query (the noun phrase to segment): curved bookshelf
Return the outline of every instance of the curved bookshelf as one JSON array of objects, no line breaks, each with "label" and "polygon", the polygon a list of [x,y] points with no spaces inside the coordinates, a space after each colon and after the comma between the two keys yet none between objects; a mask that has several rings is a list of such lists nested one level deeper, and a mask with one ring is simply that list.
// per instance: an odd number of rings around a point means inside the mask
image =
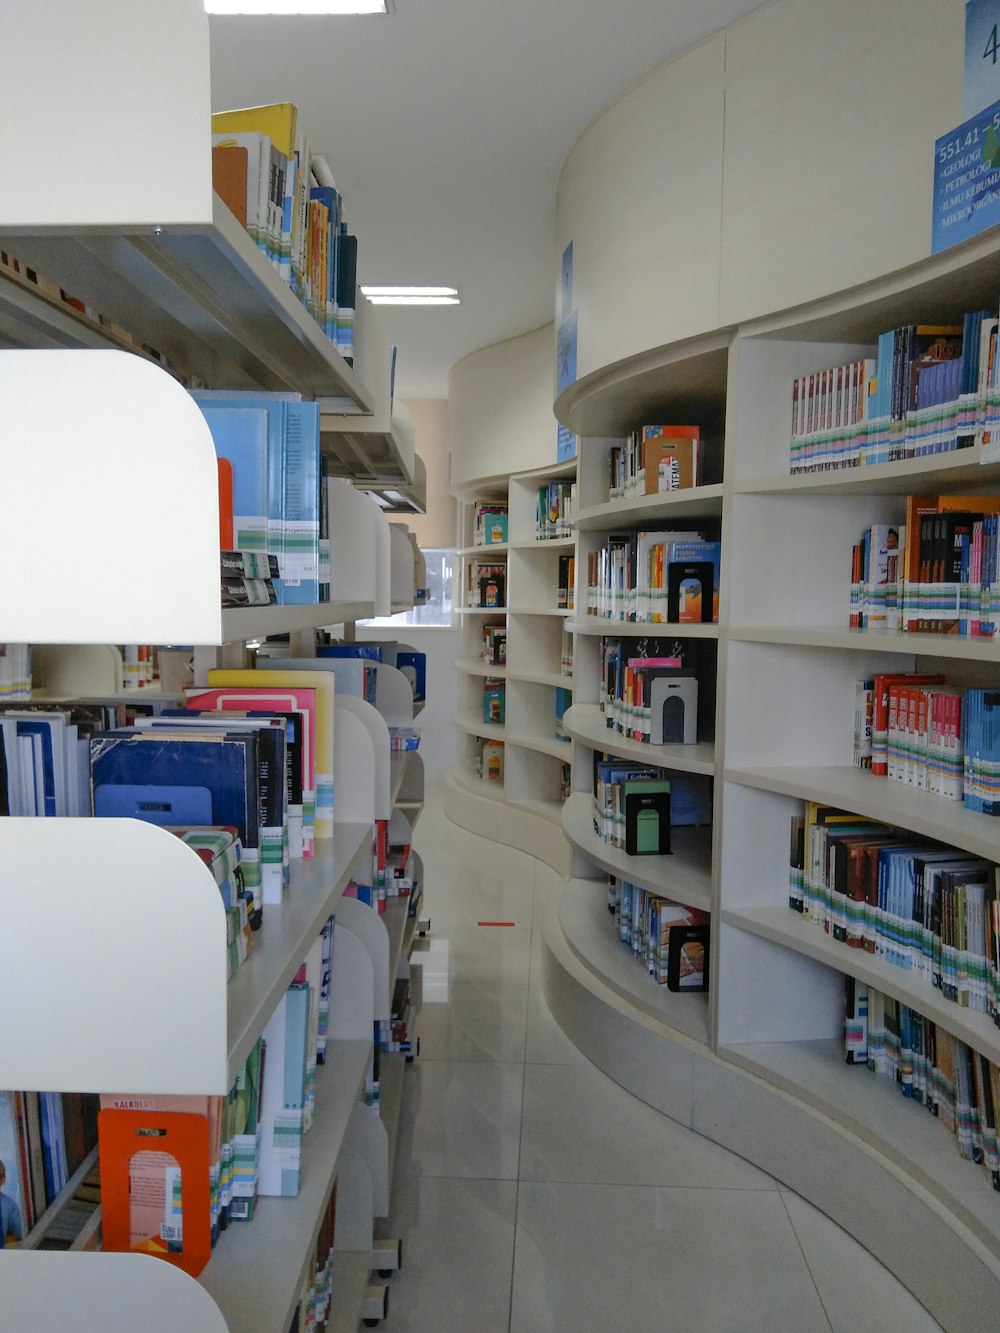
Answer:
[{"label": "curved bookshelf", "polygon": [[633,1005],[638,1013],[664,1024],[701,1043],[708,1043],[708,998],[706,993],[682,994],[673,992],[655,982],[629,948],[618,939],[607,906],[607,885],[603,880],[571,879],[561,894],[558,907],[559,921],[563,936],[578,960],[601,981]]},{"label": "curved bookshelf", "polygon": [[655,745],[633,741],[606,725],[605,715],[598,705],[581,704],[572,706],[564,716],[564,727],[572,738],[583,742],[593,749],[674,770],[711,775],[715,773],[715,746],[711,742],[686,745]]},{"label": "curved bookshelf", "polygon": [[[713,925],[710,1018],[699,1057],[611,972],[614,932],[589,934],[576,918],[586,891],[571,879],[546,927],[546,991],[553,1013],[583,1050],[639,1096],[745,1155],[808,1197],[872,1250],[947,1326],[980,1327],[1000,1281],[1000,1213],[982,1168],[962,1159],[952,1136],[887,1080],[845,1063],[843,1040],[845,975],[908,1005],[989,1059],[1000,1062],[1000,1037],[990,1017],[953,1003],[914,974],[834,939],[788,908],[788,822],[806,800],[831,805],[1000,864],[1000,835],[989,816],[850,766],[853,681],[880,671],[939,670],[955,685],[996,683],[997,641],[931,634],[867,633],[847,628],[850,547],[872,523],[900,523],[908,493],[996,493],[1000,470],[977,446],[952,453],[794,476],[788,475],[791,385],[797,377],[861,356],[881,331],[915,322],[961,323],[962,314],[1000,297],[1000,241],[995,233],[840,295],[604,368],[567,389],[555,404],[558,418],[582,435],[581,477],[616,438],[644,420],[725,420],[725,475],[720,482],[685,494],[606,504],[598,465],[575,518],[582,544],[617,525],[667,524],[675,515],[721,517],[723,560],[722,623],[718,626],[637,625],[578,615],[567,626],[577,636],[576,696],[563,721],[585,763],[594,750],[716,776],[714,849],[707,838],[690,859],[692,896],[672,895],[710,912]],[[707,637],[719,643],[716,744],[658,748],[630,742],[605,726],[598,704],[596,637]],[[566,835],[591,866],[634,879],[635,862],[608,848],[591,832],[590,795],[578,791],[563,808]],[[651,858],[641,885],[670,894],[668,858]],[[692,1094],[694,1107],[657,1079],[664,1064]],[[869,1219],[881,1208],[884,1222],[877,1233]],[[810,1159],[822,1139],[824,1162]]]},{"label": "curved bookshelf", "polygon": [[674,827],[671,832],[672,852],[667,855],[631,856],[599,838],[593,828],[592,798],[589,793],[577,792],[570,796],[563,808],[563,827],[570,842],[587,856],[589,860],[606,872],[675,901],[706,911],[711,911],[711,828]]}]

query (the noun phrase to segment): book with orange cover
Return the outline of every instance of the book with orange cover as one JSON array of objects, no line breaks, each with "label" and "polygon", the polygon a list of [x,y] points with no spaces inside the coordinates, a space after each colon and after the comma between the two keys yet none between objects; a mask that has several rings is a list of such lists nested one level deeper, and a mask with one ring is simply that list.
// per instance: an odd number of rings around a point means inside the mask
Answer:
[{"label": "book with orange cover", "polygon": [[212,184],[214,192],[219,196],[243,227],[247,228],[248,149],[236,144],[219,144],[212,147]]}]

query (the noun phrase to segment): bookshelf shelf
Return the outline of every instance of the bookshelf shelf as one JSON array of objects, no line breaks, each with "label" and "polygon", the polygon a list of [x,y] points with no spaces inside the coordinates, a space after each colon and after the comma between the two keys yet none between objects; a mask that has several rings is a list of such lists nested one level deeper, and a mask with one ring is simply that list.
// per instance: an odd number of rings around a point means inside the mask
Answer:
[{"label": "bookshelf shelf", "polygon": [[870,653],[890,653],[958,660],[1000,662],[1000,651],[995,640],[986,638],[918,633],[874,633],[842,627],[768,625],[729,627],[725,634],[732,641],[847,650]]},{"label": "bookshelf shelf", "polygon": [[509,679],[530,684],[537,684],[560,688],[572,689],[573,681],[573,676],[569,674],[539,671],[519,670],[509,672]]},{"label": "bookshelf shelf", "polygon": [[870,494],[904,495],[919,487],[952,490],[956,488],[995,486],[1000,471],[997,464],[983,461],[981,447],[977,445],[949,453],[832,471],[791,476],[786,473],[741,479],[733,488],[737,494],[769,493],[799,495]]},{"label": "bookshelf shelf", "polygon": [[656,983],[646,972],[645,967],[617,937],[612,916],[607,909],[607,884],[601,880],[571,879],[565,887],[559,901],[559,920],[567,943],[580,962],[645,1016],[670,1026],[699,1042],[708,1043],[708,1005],[706,993],[682,995]]},{"label": "bookshelf shelf", "polygon": [[[253,1221],[247,1226],[229,1228],[199,1281],[217,1303],[230,1329],[283,1329],[289,1326],[301,1289],[301,1277],[315,1239],[317,1221],[330,1193],[351,1117],[358,1105],[371,1054],[371,1043],[354,1040],[330,1040],[326,1064],[317,1070],[316,1119],[302,1145],[302,1188],[296,1199],[260,1198]],[[247,1275],[252,1269],[255,1281],[247,1282]]]},{"label": "bookshelf shelf", "polygon": [[852,767],[776,767],[727,768],[724,775],[727,782],[801,799],[819,801],[890,824],[901,826],[950,846],[955,846],[994,861],[1000,852],[1000,830],[993,818],[967,809],[959,802],[950,801]]},{"label": "bookshelf shelf", "polygon": [[507,549],[518,551],[537,552],[554,550],[561,551],[572,550],[575,545],[575,538],[572,534],[568,536],[548,539],[530,538],[510,541],[507,545]]},{"label": "bookshelf shelf", "polygon": [[291,881],[281,907],[265,909],[265,927],[255,936],[253,952],[228,984],[229,1081],[231,1085],[262,1028],[330,914],[335,912],[339,898],[355,867],[363,857],[370,854],[371,830],[369,823],[337,823],[334,839],[316,841],[313,859],[293,862]]},{"label": "bookshelf shelf", "polygon": [[[805,922],[799,914],[788,908],[774,907],[748,910],[723,909],[721,916],[723,922],[820,962],[839,973],[849,974],[871,986],[892,996],[948,1029],[963,1041],[995,1060],[1000,1054],[1000,1031],[988,1015],[978,1013],[943,999],[940,992],[904,969],[898,968],[862,950],[853,949],[831,939],[820,924]],[[843,1041],[839,1052],[843,1060]]]},{"label": "bookshelf shelf", "polygon": [[455,716],[456,725],[468,734],[503,740],[508,738],[508,730],[506,724],[500,723],[490,723],[483,721],[481,713],[477,713],[474,709],[465,711]]},{"label": "bookshelf shelf", "polygon": [[618,527],[641,526],[651,519],[660,527],[676,518],[703,517],[721,517],[723,510],[723,486],[716,484],[666,493],[613,501],[580,509],[575,517],[575,526],[580,531],[608,531]]},{"label": "bookshelf shelf", "polygon": [[508,732],[507,739],[509,744],[548,755],[568,763],[571,756],[571,748],[568,743],[557,739],[541,736],[519,735]]},{"label": "bookshelf shelf", "polygon": [[986,1183],[982,1167],[960,1157],[954,1138],[923,1107],[902,1096],[895,1084],[885,1077],[844,1062],[842,1041],[832,1039],[794,1042],[752,1043],[720,1048],[719,1056],[810,1106],[824,1116],[832,1116],[867,1149],[876,1151],[932,1196],[936,1203],[954,1213],[982,1245],[996,1254],[996,1196]]},{"label": "bookshelf shelf", "polygon": [[654,745],[632,741],[606,725],[605,717],[598,705],[576,704],[565,713],[564,726],[573,739],[584,743],[593,749],[679,771],[712,775],[715,771],[715,745],[710,743],[683,745]]},{"label": "bookshelf shelf", "polygon": [[212,197],[212,217],[203,225],[149,227],[48,229],[44,233],[5,227],[0,232],[4,248],[159,350],[171,367],[185,375],[194,373],[215,388],[293,390],[308,398],[334,399],[344,412],[371,412],[373,395],[278,276],[273,267],[218,197]]},{"label": "bookshelf shelf", "polygon": [[629,622],[613,620],[604,617],[588,616],[567,623],[567,630],[575,634],[623,637],[648,638],[654,636],[676,638],[718,639],[720,635],[720,624],[701,623]]},{"label": "bookshelf shelf", "polygon": [[224,610],[222,618],[224,641],[229,642],[259,638],[302,630],[338,625],[370,617],[375,614],[374,602],[334,602],[296,606],[249,607]]},{"label": "bookshelf shelf", "polygon": [[481,657],[477,658],[465,658],[455,661],[456,668],[464,674],[502,679],[507,677],[507,665],[489,665]]},{"label": "bookshelf shelf", "polygon": [[672,853],[664,856],[654,855],[632,856],[599,839],[593,829],[592,798],[589,793],[577,792],[570,796],[563,807],[563,827],[570,842],[604,871],[682,904],[707,911],[711,910],[711,829],[679,827],[672,828]]}]

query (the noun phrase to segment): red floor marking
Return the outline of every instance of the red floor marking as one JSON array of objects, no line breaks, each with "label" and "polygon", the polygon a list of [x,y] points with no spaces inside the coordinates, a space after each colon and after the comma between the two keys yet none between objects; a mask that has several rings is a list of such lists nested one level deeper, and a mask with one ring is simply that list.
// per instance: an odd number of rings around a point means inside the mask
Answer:
[{"label": "red floor marking", "polygon": [[481,927],[515,927],[515,922],[511,921],[478,921],[477,925]]}]

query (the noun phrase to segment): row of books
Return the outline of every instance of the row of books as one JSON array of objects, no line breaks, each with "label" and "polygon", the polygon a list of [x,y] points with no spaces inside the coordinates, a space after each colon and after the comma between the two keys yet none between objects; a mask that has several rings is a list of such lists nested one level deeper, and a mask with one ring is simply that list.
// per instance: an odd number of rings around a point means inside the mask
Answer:
[{"label": "row of books", "polygon": [[998,1141],[997,1110],[1000,1105],[1000,1069],[980,1053],[917,1011],[851,977],[847,980],[845,1014],[846,1062],[862,1066],[895,1082],[901,1094],[934,1116],[955,1136],[960,1157],[981,1165],[992,1188],[1000,1191],[1000,1145]]},{"label": "row of books", "polygon": [[696,671],[685,667],[685,657],[691,649],[669,640],[648,639],[639,644],[613,637],[601,639],[601,675],[599,683],[599,704],[609,728],[634,741],[657,744],[684,744],[697,742],[698,706],[698,681]]},{"label": "row of books", "polygon": [[702,991],[708,989],[709,918],[706,913],[669,900],[615,876],[608,875],[608,910],[613,914],[618,937],[655,981],[673,991]]},{"label": "row of books", "polygon": [[0,700],[9,699],[18,699],[30,696],[32,685],[32,663],[30,646],[26,644],[16,644],[0,643]]},{"label": "row of books", "polygon": [[557,608],[571,610],[575,608],[575,556],[568,554],[559,556],[558,567]]},{"label": "row of books", "polygon": [[473,508],[473,545],[494,545],[507,543],[509,535],[509,507],[507,501],[475,501]]},{"label": "row of books", "polygon": [[556,479],[540,486],[537,492],[535,534],[536,540],[549,540],[571,536],[573,531],[572,525],[576,504],[576,482],[568,479]]},{"label": "row of books", "polygon": [[302,1277],[298,1301],[288,1333],[306,1333],[326,1327],[331,1314],[334,1291],[334,1264],[336,1231],[337,1183],[335,1179],[330,1197],[323,1211],[315,1244],[314,1262],[306,1267]]},{"label": "row of books", "polygon": [[598,839],[633,855],[665,855],[671,852],[671,781],[664,770],[612,758],[599,758],[595,752],[594,776],[593,827]]},{"label": "row of books", "polygon": [[638,531],[610,534],[602,548],[588,554],[587,579],[587,614],[625,622],[648,623],[710,623],[718,621],[721,553],[721,543],[705,539],[700,532]]},{"label": "row of books", "polygon": [[506,665],[506,651],[507,631],[505,622],[494,622],[486,621],[482,627],[482,658],[488,664],[493,666]]},{"label": "row of books", "polygon": [[0,1249],[18,1247],[49,1207],[57,1198],[97,1143],[97,1095],[24,1091],[0,1091]]},{"label": "row of books", "polygon": [[[334,918],[330,916],[268,1021],[227,1097],[207,1096],[101,1094],[98,1123],[101,1161],[102,1237],[105,1250],[183,1255],[194,1272],[200,1271],[229,1222],[252,1221],[258,1196],[295,1197],[301,1186],[301,1142],[314,1123],[316,1107],[316,1070],[326,1059]],[[143,1130],[156,1130],[157,1149],[136,1153],[133,1145]]]},{"label": "row of books", "polygon": [[[226,513],[220,519],[220,547],[264,557],[258,564],[232,570],[235,576],[271,579],[278,604],[310,604],[329,599],[329,539],[327,490],[320,446],[318,405],[291,393],[198,390],[192,393],[209,427],[218,458],[231,469],[232,540],[225,542]],[[224,505],[228,486],[220,485],[220,498]]]},{"label": "row of books", "polygon": [[849,625],[865,630],[955,634],[992,638],[1000,621],[1000,497],[987,495],[957,496],[909,495],[906,501],[905,523],[869,527],[852,550],[852,575]]},{"label": "row of books", "polygon": [[991,816],[1000,813],[1000,703],[995,691],[978,687],[962,688],[945,686],[943,676],[917,673],[885,674],[857,680],[855,702],[854,765],[937,796],[963,801],[966,807]]},{"label": "row of books", "polygon": [[132,331],[91,306],[6,250],[0,248],[0,279],[7,279],[39,295],[49,303],[73,312],[74,317],[100,329],[122,346],[129,348],[168,369],[169,363],[164,354],[135,336]]},{"label": "row of books", "polygon": [[310,152],[308,139],[300,130],[296,105],[283,102],[212,114],[213,187],[309,313],[349,362],[353,359],[357,260],[357,241],[348,231],[343,202],[325,157]]},{"label": "row of books", "polygon": [[1000,906],[997,901],[997,866],[993,862],[818,803],[806,802],[804,815],[792,817],[789,906],[846,947],[863,950],[902,970],[959,1005],[990,1015],[1000,1025]]},{"label": "row of books", "polygon": [[233,827],[241,843],[241,870],[252,923],[259,926],[264,904],[281,902],[291,859],[312,856],[315,838],[332,836],[333,673],[317,658],[308,670],[283,672],[284,662],[262,663],[259,671],[209,672],[209,688],[190,690],[181,709],[166,698],[128,707],[83,700],[60,706],[28,703],[0,711],[0,810],[7,814],[129,816],[171,827]]},{"label": "row of books", "polygon": [[795,378],[792,387],[791,472],[796,473],[873,464],[951,451],[981,442],[995,411],[990,399],[996,373],[996,314],[987,310],[967,312],[961,325],[908,325],[885,331],[878,336],[875,355]]},{"label": "row of books", "polygon": [[698,425],[653,424],[643,426],[632,432],[623,444],[612,445],[609,452],[609,501],[618,500],[691,488],[701,483],[700,429]]},{"label": "row of books", "polygon": [[467,570],[466,605],[471,608],[502,609],[506,604],[507,565],[502,562],[489,562],[476,560],[468,563]]}]

